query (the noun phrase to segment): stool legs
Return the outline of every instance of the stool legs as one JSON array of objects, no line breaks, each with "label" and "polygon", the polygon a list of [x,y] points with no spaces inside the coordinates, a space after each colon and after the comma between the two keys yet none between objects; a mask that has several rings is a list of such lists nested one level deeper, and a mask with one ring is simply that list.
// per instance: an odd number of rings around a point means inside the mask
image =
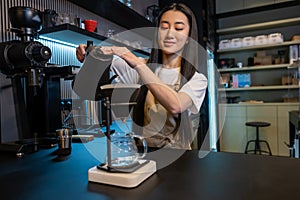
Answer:
[{"label": "stool legs", "polygon": [[256,135],[255,146],[254,153],[256,154],[257,149],[258,150],[260,155],[261,155],[261,149],[259,141],[259,127],[256,127]]},{"label": "stool legs", "polygon": [[258,141],[261,142],[265,143],[268,149],[268,152],[260,150],[263,152],[269,153],[269,155],[272,155],[270,147],[267,141],[263,140]]},{"label": "stool legs", "polygon": [[[260,140],[259,137],[259,127],[256,127],[256,138],[257,139],[248,141],[245,149],[245,154],[249,153],[247,152],[252,152],[254,151],[254,154],[257,154],[257,151],[261,156],[262,152],[267,153],[270,155],[272,155],[270,147],[267,141],[263,140]],[[260,143],[265,143],[268,149],[268,151],[265,151],[261,149],[261,147]],[[248,149],[249,144],[253,142],[255,145],[254,150],[249,150]]]}]

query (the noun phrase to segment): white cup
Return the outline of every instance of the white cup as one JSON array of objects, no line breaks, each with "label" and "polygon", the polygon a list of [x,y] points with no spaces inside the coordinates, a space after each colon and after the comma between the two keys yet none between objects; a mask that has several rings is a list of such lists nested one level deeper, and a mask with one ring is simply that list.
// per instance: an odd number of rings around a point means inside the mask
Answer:
[{"label": "white cup", "polygon": [[237,65],[240,69],[241,68],[243,67],[243,63],[241,62],[237,62],[236,66]]}]

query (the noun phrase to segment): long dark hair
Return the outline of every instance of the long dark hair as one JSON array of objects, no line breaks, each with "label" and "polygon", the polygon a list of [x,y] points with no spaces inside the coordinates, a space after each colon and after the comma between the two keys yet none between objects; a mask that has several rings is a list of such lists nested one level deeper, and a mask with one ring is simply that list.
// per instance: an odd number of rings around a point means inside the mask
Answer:
[{"label": "long dark hair", "polygon": [[[188,19],[190,27],[189,36],[189,40],[191,41],[192,39],[192,42],[188,42],[185,46],[183,51],[181,63],[181,70],[180,72],[182,76],[181,83],[181,87],[186,82],[191,79],[191,78],[197,70],[198,66],[198,33],[196,19],[191,9],[185,5],[181,3],[174,3],[162,9],[157,19],[156,27],[158,28],[160,26],[160,22],[162,15],[166,12],[170,10],[179,11],[186,15]],[[153,43],[153,47],[150,55],[147,63],[151,63],[162,64],[162,52],[158,45],[158,31],[155,32]]]},{"label": "long dark hair", "polygon": [[[190,27],[189,36],[190,38],[183,51],[181,63],[181,77],[180,86],[183,86],[186,82],[190,80],[197,70],[198,66],[198,33],[196,20],[194,15],[190,8],[183,4],[179,3],[174,3],[162,9],[157,19],[156,27],[159,28],[161,18],[164,13],[170,10],[179,11],[186,15],[188,19]],[[143,85],[140,90],[137,96],[137,103],[133,110],[132,117],[134,122],[133,125],[133,130],[137,133],[142,133],[142,129],[144,122],[144,114],[144,105],[146,96],[148,91],[147,86]],[[158,32],[156,31],[153,42],[153,47],[151,53],[147,62],[149,67],[154,71],[153,66],[156,67],[157,65],[151,65],[154,64],[162,64],[162,52],[158,45]],[[177,119],[180,120],[180,117]]]}]

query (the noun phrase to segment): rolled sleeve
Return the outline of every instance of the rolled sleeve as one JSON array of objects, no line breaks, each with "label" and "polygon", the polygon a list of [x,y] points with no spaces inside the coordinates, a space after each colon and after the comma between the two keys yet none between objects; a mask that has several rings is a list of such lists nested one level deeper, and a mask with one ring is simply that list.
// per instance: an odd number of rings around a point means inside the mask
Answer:
[{"label": "rolled sleeve", "polygon": [[111,64],[111,76],[115,75],[119,75],[118,76],[114,81],[115,83],[134,84],[138,83],[139,79],[139,77],[138,73],[127,64],[126,61],[121,58],[117,56],[114,56],[114,57]]},{"label": "rolled sleeve", "polygon": [[207,85],[207,78],[202,74],[196,72],[192,78],[179,90],[179,92],[183,92],[190,96],[191,99],[193,103],[193,106],[190,108],[189,109],[191,113],[195,114],[199,112],[201,106],[205,96]]}]

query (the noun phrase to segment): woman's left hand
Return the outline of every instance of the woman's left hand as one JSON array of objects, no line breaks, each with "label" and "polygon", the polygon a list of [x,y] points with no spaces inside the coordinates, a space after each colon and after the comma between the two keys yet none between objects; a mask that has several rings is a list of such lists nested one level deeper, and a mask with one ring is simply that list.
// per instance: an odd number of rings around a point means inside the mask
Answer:
[{"label": "woman's left hand", "polygon": [[111,46],[104,46],[100,47],[100,51],[101,50],[103,54],[108,55],[116,55],[120,57],[126,61],[132,68],[134,68],[139,65],[144,63],[129,50],[125,47]]}]

